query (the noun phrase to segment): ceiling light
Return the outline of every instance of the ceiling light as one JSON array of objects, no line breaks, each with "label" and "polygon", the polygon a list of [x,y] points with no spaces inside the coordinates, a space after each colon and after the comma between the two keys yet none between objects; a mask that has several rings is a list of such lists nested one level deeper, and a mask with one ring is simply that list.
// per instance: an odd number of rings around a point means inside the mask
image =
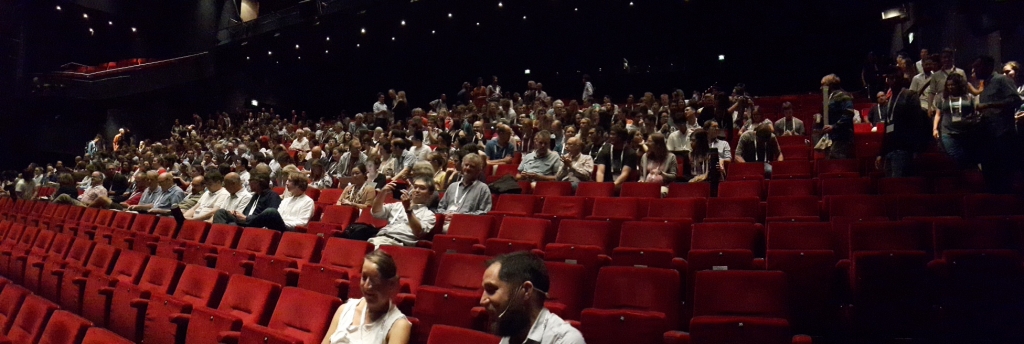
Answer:
[{"label": "ceiling light", "polygon": [[503,3],[501,2],[499,2],[498,5],[499,8],[502,8],[503,7]]},{"label": "ceiling light", "polygon": [[326,37],[326,41],[330,41],[330,37],[328,37],[330,36]]},{"label": "ceiling light", "polygon": [[272,55],[272,51],[268,51],[268,55]]},{"label": "ceiling light", "polygon": [[395,41],[396,39],[397,38],[393,36],[392,39],[392,41]]},{"label": "ceiling light", "polygon": [[434,34],[436,33],[436,30],[432,30],[431,33]]},{"label": "ceiling light", "polygon": [[94,35],[94,30],[91,28],[88,29],[91,35]]},{"label": "ceiling light", "polygon": [[404,20],[402,20],[401,23],[402,26],[405,26],[406,25],[406,21]]},{"label": "ceiling light", "polygon": [[578,8],[574,8],[574,11],[578,11]]},{"label": "ceiling light", "polygon": [[300,57],[299,55],[298,60],[301,60],[301,56]]},{"label": "ceiling light", "polygon": [[258,101],[254,99],[251,102],[252,106],[258,106]]},{"label": "ceiling light", "polygon": [[359,48],[360,46],[361,45],[357,43],[356,47]]},{"label": "ceiling light", "polygon": [[523,16],[523,20],[526,20],[527,18],[527,16]]},{"label": "ceiling light", "polygon": [[329,52],[329,50],[325,50],[325,54],[328,54]]},{"label": "ceiling light", "polygon": [[530,74],[530,69],[525,69],[525,74],[528,75]]},{"label": "ceiling light", "polygon": [[480,23],[478,22],[477,21],[476,26],[480,26]]},{"label": "ceiling light", "polygon": [[452,13],[448,13],[448,18],[452,18]]},{"label": "ceiling light", "polygon": [[248,60],[250,60],[250,57],[248,56],[245,58]]},{"label": "ceiling light", "polygon": [[718,60],[720,61],[724,61],[725,57],[725,55],[718,55]]},{"label": "ceiling light", "polygon": [[631,2],[630,1],[629,6],[634,6],[634,4],[635,3]]},{"label": "ceiling light", "polygon": [[56,6],[56,10],[59,11],[63,10],[62,9],[61,6],[57,5],[59,6]]},{"label": "ceiling light", "polygon": [[296,43],[295,49],[300,49],[300,46],[297,44]]},{"label": "ceiling light", "polygon": [[132,27],[131,30],[133,32],[137,32],[137,29],[134,27]]},{"label": "ceiling light", "polygon": [[366,33],[366,29],[365,28],[361,28],[360,32],[362,33],[360,34],[364,34]]},{"label": "ceiling light", "polygon": [[88,19],[89,18],[88,15],[89,14],[83,13],[83,15],[82,15],[84,19]]},{"label": "ceiling light", "polygon": [[108,21],[108,25],[111,25],[112,27],[113,23],[112,21]]}]

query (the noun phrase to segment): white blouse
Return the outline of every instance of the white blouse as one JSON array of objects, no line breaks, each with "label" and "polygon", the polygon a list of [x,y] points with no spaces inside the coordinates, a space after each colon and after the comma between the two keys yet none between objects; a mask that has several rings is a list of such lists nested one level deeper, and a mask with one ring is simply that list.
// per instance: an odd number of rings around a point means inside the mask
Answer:
[{"label": "white blouse", "polygon": [[364,300],[360,298],[358,299],[350,299],[341,307],[344,307],[335,332],[330,336],[330,344],[384,344],[388,334],[391,328],[396,321],[407,317],[400,312],[394,304],[390,304],[388,312],[382,317],[376,321],[368,323],[367,312],[364,307],[360,326],[352,326],[358,304]]}]

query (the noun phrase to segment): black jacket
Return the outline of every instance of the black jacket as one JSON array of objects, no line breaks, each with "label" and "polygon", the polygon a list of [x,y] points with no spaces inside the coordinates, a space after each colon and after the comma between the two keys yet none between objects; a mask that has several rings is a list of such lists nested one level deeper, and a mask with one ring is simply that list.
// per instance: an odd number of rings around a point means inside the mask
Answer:
[{"label": "black jacket", "polygon": [[[255,216],[267,209],[274,208],[274,209],[278,208],[281,202],[281,198],[272,189],[268,189],[258,194],[254,194],[248,204],[244,209],[243,213],[247,215],[247,221],[252,219]],[[255,211],[251,210],[255,207]]]}]

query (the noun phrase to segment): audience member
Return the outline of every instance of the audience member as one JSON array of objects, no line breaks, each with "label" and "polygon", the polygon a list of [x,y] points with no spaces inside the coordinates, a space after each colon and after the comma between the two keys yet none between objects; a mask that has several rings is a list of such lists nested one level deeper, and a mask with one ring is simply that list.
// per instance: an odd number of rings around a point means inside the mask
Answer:
[{"label": "audience member", "polygon": [[496,257],[490,261],[482,279],[483,294],[479,304],[484,307],[494,324],[493,329],[494,333],[502,338],[500,343],[581,344],[585,343],[581,333],[567,322],[549,311],[545,306],[551,283],[545,264],[540,258],[528,252],[519,252]]},{"label": "audience member", "polygon": [[428,176],[417,176],[413,177],[409,190],[403,190],[400,198],[401,202],[385,204],[385,196],[394,192],[396,185],[393,181],[385,185],[375,197],[371,209],[372,214],[374,218],[388,221],[387,225],[381,229],[377,235],[367,240],[378,248],[382,245],[411,246],[433,228],[436,220],[434,213],[428,209],[428,203],[434,191],[433,180]]},{"label": "audience member", "polygon": [[256,172],[251,177],[250,182],[250,186],[252,193],[249,200],[241,211],[225,209],[221,209],[216,212],[213,218],[213,223],[218,224],[234,224],[243,226],[247,226],[253,218],[268,209],[276,209],[280,207],[281,199],[270,187],[270,178],[268,173],[262,172]]},{"label": "audience member", "polygon": [[223,184],[224,178],[219,171],[214,170],[206,173],[204,177],[204,183],[206,187],[206,192],[201,196],[196,205],[184,212],[185,219],[206,221],[213,217],[214,213],[223,205],[230,195],[228,191],[224,189]]},{"label": "audience member", "polygon": [[933,137],[938,140],[945,151],[957,164],[962,169],[977,169],[977,161],[971,139],[977,135],[975,108],[976,99],[974,95],[970,94],[964,76],[955,73],[949,75],[945,83],[945,88],[940,97],[935,98],[932,128]]},{"label": "audience member", "polygon": [[518,168],[517,180],[534,181],[551,181],[555,180],[555,176],[562,166],[562,161],[558,155],[551,152],[550,148],[551,133],[542,130],[535,135],[534,140],[534,151],[523,156],[522,160]]},{"label": "audience member", "polygon": [[515,148],[511,141],[512,133],[512,129],[506,125],[500,124],[496,127],[497,137],[488,141],[487,142],[485,148],[487,160],[487,165],[502,165],[511,163],[515,152]]},{"label": "audience member", "polygon": [[249,227],[265,228],[282,232],[294,231],[297,226],[306,226],[313,215],[315,208],[314,200],[304,192],[308,189],[308,178],[300,173],[294,173],[289,175],[288,179],[285,185],[285,195],[277,208],[268,208],[257,214],[247,218]]},{"label": "audience member", "polygon": [[405,344],[409,342],[412,325],[392,301],[400,291],[401,285],[397,265],[391,256],[379,249],[366,254],[361,268],[359,286],[363,298],[349,298],[345,304],[338,308],[331,321],[325,337],[322,342],[329,344],[371,344],[388,343]]},{"label": "audience member", "polygon": [[376,195],[375,187],[376,183],[369,181],[367,175],[364,171],[366,170],[366,166],[362,164],[357,164],[351,168],[350,174],[352,181],[344,189],[342,195],[339,199],[336,205],[344,205],[356,207],[361,211],[370,207]]},{"label": "audience member", "polygon": [[611,131],[609,138],[609,145],[598,153],[595,163],[597,165],[595,181],[600,182],[613,182],[617,189],[630,178],[632,172],[637,168],[638,160],[637,154],[633,149],[628,146],[631,141],[629,132],[624,128],[620,126],[614,126]]},{"label": "audience member", "polygon": [[[928,142],[929,125],[925,107],[920,106],[920,94],[916,91],[902,87],[900,80],[895,80],[891,83],[894,100],[890,103],[889,117],[884,121],[884,132],[881,151],[875,162],[876,168],[885,171],[888,177],[904,177],[910,175],[912,166],[910,164],[915,154],[921,151]],[[930,61],[926,61],[926,68],[930,67]]]},{"label": "audience member", "polygon": [[595,165],[592,157],[582,152],[583,144],[580,138],[574,136],[568,138],[566,144],[566,152],[561,158],[562,162],[562,166],[556,175],[556,181],[567,181],[571,182],[574,188],[581,182],[587,182],[592,180],[591,175],[593,173]]},{"label": "audience member", "polygon": [[639,166],[640,170],[639,182],[662,184],[662,194],[667,195],[668,190],[667,185],[675,181],[678,171],[676,156],[667,150],[665,135],[656,132],[650,135],[648,151],[641,157]]},{"label": "audience member", "polygon": [[1006,193],[1011,192],[1011,177],[1015,165],[1019,164],[1019,152],[1015,151],[1015,133],[1014,128],[1015,114],[1021,106],[1022,100],[1013,81],[1005,75],[994,73],[995,62],[991,56],[981,56],[975,60],[972,66],[975,75],[984,86],[975,109],[980,112],[982,125],[980,146],[985,148],[981,163],[989,193]]},{"label": "audience member", "polygon": [[453,214],[463,214],[480,215],[488,213],[492,208],[492,202],[490,190],[486,184],[479,179],[484,166],[483,158],[474,153],[469,153],[462,158],[462,179],[457,183],[453,184],[440,200],[437,213],[445,215],[443,229],[446,234]]},{"label": "audience member", "polygon": [[794,112],[792,102],[786,102],[782,104],[782,111],[784,116],[774,123],[775,136],[791,136],[789,135],[801,136],[805,135],[805,130],[803,121],[794,117]]}]

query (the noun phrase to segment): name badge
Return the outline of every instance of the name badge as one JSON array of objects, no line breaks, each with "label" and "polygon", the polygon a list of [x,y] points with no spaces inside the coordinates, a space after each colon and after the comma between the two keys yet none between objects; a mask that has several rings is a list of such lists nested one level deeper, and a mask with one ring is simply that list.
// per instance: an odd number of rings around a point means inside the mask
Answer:
[{"label": "name badge", "polygon": [[892,133],[894,130],[894,124],[887,124],[885,133]]},{"label": "name badge", "polygon": [[953,115],[955,116],[951,116],[952,120],[952,122],[958,122],[962,120],[964,118],[961,116]]}]

